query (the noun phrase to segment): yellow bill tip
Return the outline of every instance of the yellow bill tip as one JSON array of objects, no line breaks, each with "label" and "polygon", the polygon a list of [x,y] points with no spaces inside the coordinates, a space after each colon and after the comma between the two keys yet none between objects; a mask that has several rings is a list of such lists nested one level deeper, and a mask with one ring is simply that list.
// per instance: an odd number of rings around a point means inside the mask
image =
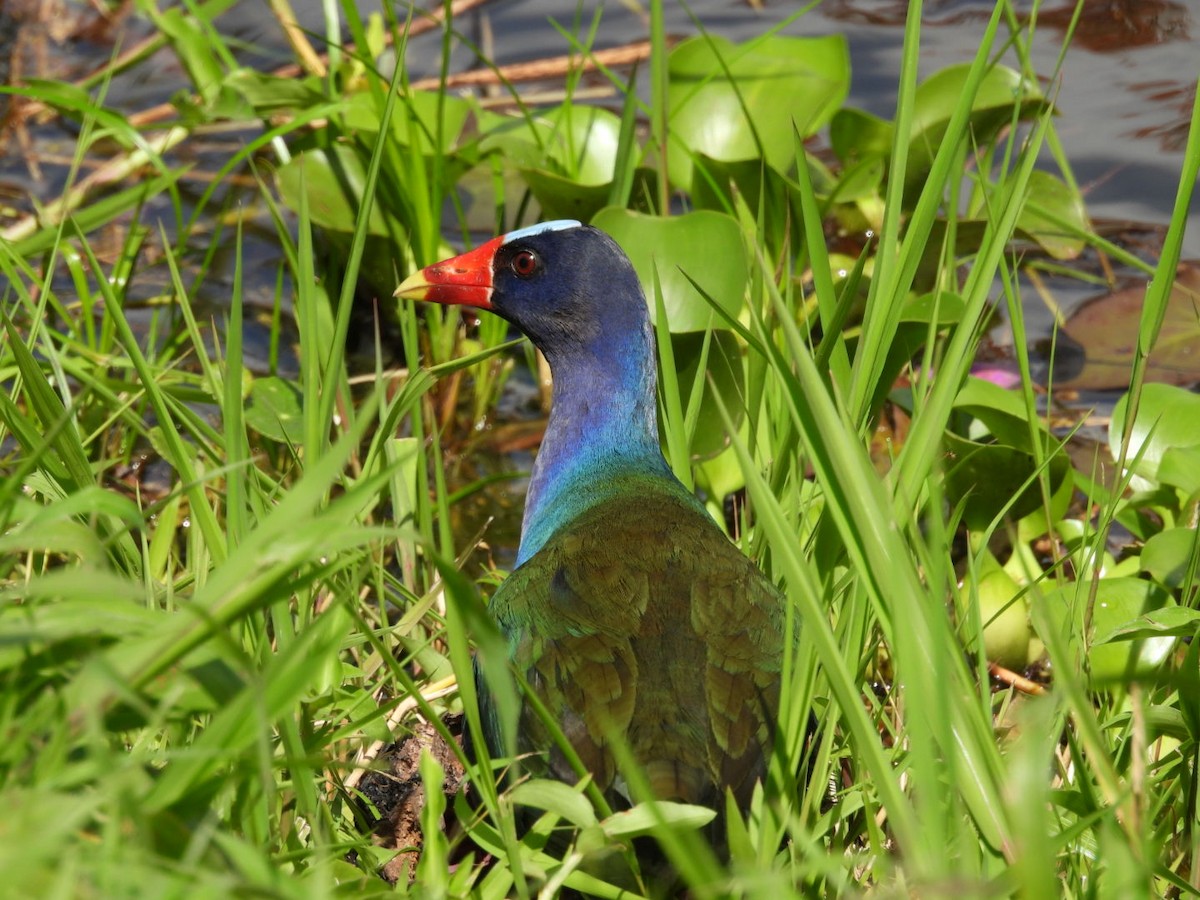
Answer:
[{"label": "yellow bill tip", "polygon": [[394,292],[393,297],[415,300],[425,300],[432,285],[428,280],[423,270],[419,270],[404,280]]}]

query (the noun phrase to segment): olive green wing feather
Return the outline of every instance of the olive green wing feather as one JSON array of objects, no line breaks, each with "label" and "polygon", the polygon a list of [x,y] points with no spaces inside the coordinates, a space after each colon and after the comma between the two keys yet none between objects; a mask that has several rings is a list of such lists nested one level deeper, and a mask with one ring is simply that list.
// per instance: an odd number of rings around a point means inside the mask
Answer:
[{"label": "olive green wing feather", "polygon": [[[741,796],[764,771],[778,694],[782,638],[782,600],[773,587],[689,498],[651,494],[612,500],[589,511],[559,533],[505,581],[492,600],[491,611],[508,639],[512,661],[602,788],[612,786],[616,773],[612,743],[624,743],[644,767],[656,795],[695,802],[712,802],[727,785]],[[524,751],[549,750],[549,774],[574,781],[574,773],[538,715],[527,707],[521,716],[519,748]]]}]

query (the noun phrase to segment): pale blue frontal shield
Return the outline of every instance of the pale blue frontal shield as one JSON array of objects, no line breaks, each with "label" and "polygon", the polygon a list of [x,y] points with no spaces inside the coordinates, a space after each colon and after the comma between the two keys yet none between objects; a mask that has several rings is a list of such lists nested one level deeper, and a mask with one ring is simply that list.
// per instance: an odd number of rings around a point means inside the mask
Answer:
[{"label": "pale blue frontal shield", "polygon": [[509,232],[503,236],[503,244],[514,240],[531,237],[545,232],[565,230],[575,228],[582,227],[582,222],[575,220],[552,220]]}]

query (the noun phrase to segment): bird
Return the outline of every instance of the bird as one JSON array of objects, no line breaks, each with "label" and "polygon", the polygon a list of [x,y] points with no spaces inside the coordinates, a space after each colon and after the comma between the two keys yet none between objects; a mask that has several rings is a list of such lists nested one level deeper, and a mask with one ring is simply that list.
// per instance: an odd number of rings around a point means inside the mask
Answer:
[{"label": "bird", "polygon": [[[615,801],[637,802],[619,761],[629,755],[639,767],[653,798],[723,808],[727,789],[744,809],[771,758],[785,641],[784,597],[764,573],[731,542],[700,501],[673,473],[661,450],[656,413],[657,369],[653,327],[637,274],[620,246],[603,231],[573,220],[559,220],[511,231],[460,255],[415,272],[396,289],[396,297],[489,310],[507,320],[542,352],[551,370],[553,394],[546,430],[531,471],[515,568],[496,590],[487,608],[506,641],[509,659],[601,790]],[[516,740],[526,772],[575,783],[579,775],[531,702],[523,701]],[[503,745],[494,702],[486,689],[479,692],[488,746],[498,756]]]}]

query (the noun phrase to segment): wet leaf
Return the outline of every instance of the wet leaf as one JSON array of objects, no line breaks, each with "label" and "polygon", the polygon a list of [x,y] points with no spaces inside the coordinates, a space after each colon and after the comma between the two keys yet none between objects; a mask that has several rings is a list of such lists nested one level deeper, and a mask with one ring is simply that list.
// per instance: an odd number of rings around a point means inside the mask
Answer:
[{"label": "wet leaf", "polygon": [[279,377],[269,376],[256,379],[251,387],[249,404],[244,413],[246,424],[259,434],[279,443],[298,445],[303,441],[303,417],[300,391],[296,385]]},{"label": "wet leaf", "polygon": [[[947,67],[937,72],[917,87],[906,177],[906,200],[916,196],[924,182],[956,108],[960,104],[970,65],[962,64]],[[1042,94],[1037,84],[1014,70],[1001,65],[994,65],[985,74],[979,86],[970,115],[970,132],[975,146],[985,147],[992,142],[1001,129],[1012,121],[1015,106],[1020,105],[1017,118],[1028,119],[1041,110],[1044,103]]]},{"label": "wet leaf", "polygon": [[709,211],[699,211],[669,218],[642,214],[616,207],[607,207],[593,217],[592,224],[607,232],[619,243],[634,265],[649,302],[651,316],[655,317],[654,290],[654,273],[656,268],[672,333],[701,331],[708,327],[723,329],[724,323],[690,281],[689,276],[730,316],[736,318],[742,309],[748,277],[748,266],[740,227],[732,217]]},{"label": "wet leaf", "polygon": [[1141,569],[1151,574],[1159,583],[1174,589],[1181,587],[1189,566],[1197,538],[1197,530],[1193,528],[1171,528],[1152,536],[1146,542],[1140,557]]},{"label": "wet leaf", "polygon": [[[357,152],[349,146],[337,144],[328,149],[316,148],[299,154],[277,171],[276,177],[281,195],[291,208],[299,209],[301,189],[306,192],[311,219],[315,224],[330,230],[353,233],[359,211],[366,175],[365,167]],[[389,235],[386,213],[380,204],[374,203],[372,207],[368,224],[368,233],[378,236]]]},{"label": "wet leaf", "polygon": [[[1170,617],[1162,620],[1160,611],[1175,604],[1169,594],[1153,582],[1137,578],[1102,578],[1098,584],[1089,637],[1089,661],[1093,687],[1147,677],[1159,671],[1168,659],[1176,643],[1176,638],[1170,634],[1142,637],[1137,634],[1148,622],[1142,618],[1152,613],[1159,616],[1159,621],[1172,621]],[[1073,612],[1073,630],[1081,630],[1087,602],[1086,589],[1072,585],[1048,594],[1045,598],[1046,609],[1056,627],[1063,628],[1069,612]]]},{"label": "wet leaf", "polygon": [[721,161],[761,159],[780,171],[786,171],[795,161],[794,132],[809,136],[826,124],[848,94],[850,72],[847,44],[841,35],[816,38],[769,37],[737,46],[720,37],[706,36],[683,41],[671,53],[668,72],[670,94],[668,164],[672,183],[685,188],[692,184],[692,156],[702,154]]},{"label": "wet leaf", "polygon": [[[1122,289],[1086,302],[1071,315],[1064,328],[1067,335],[1085,350],[1085,363],[1079,374],[1059,386],[1080,390],[1098,390],[1126,387],[1129,382],[1147,283],[1139,280]],[[1179,266],[1158,341],[1148,361],[1147,380],[1183,385],[1200,381],[1200,268],[1190,262]]]},{"label": "wet leaf", "polygon": [[[1075,234],[1088,233],[1090,226],[1082,196],[1057,177],[1044,171],[1033,171],[1030,176],[1026,202],[1017,221],[1017,229],[1024,236],[1034,241],[1050,256],[1057,259],[1074,259],[1083,251],[1084,241]],[[1064,229],[1063,223],[1071,227]]]},{"label": "wet leaf", "polygon": [[[1200,395],[1166,384],[1146,384],[1143,389],[1140,403],[1130,438],[1128,458],[1136,475],[1153,483],[1157,483],[1159,466],[1167,450],[1174,448],[1200,448]],[[1118,456],[1122,440],[1122,431],[1128,400],[1127,394],[1119,400],[1113,409],[1109,440],[1109,446],[1115,460]]]},{"label": "wet leaf", "polygon": [[[1014,520],[1024,517],[1039,507],[1043,499],[1038,481],[1026,482],[1036,470],[1035,458],[1031,452],[1001,444],[980,444],[949,433],[943,440],[950,459],[947,464],[946,483],[947,498],[953,506],[964,502],[964,523],[972,530],[985,530],[999,512],[1007,507],[1006,516]],[[1051,490],[1055,491],[1071,473],[1070,461],[1063,453],[1051,457],[1048,465]]]},{"label": "wet leaf", "polygon": [[842,163],[848,165],[873,158],[883,159],[890,155],[893,138],[894,128],[891,122],[859,109],[847,107],[837,111],[830,123],[830,140],[833,151]]}]

